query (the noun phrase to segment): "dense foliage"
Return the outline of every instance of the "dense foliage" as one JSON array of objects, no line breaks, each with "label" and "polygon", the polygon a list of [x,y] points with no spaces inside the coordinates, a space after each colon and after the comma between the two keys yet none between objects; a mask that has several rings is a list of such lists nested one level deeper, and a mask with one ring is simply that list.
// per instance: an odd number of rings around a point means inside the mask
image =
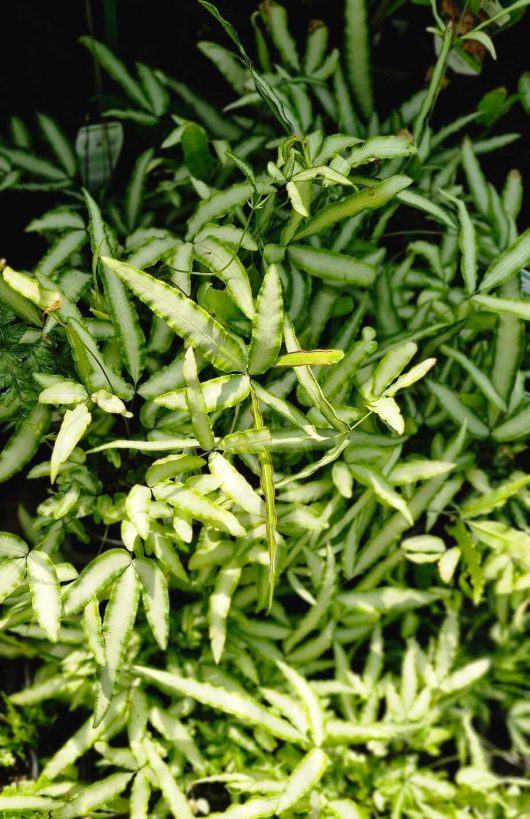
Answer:
[{"label": "dense foliage", "polygon": [[[102,42],[83,37],[83,44],[116,86],[107,129],[85,130],[75,148],[53,120],[39,115],[42,146],[23,122],[13,118],[10,138],[0,143],[0,181],[4,189],[56,191],[57,205],[27,226],[43,238],[47,250],[31,272],[4,267],[0,281],[0,419],[8,435],[0,457],[0,482],[21,472],[48,484],[37,510],[19,509],[20,533],[0,532],[0,650],[5,664],[33,673],[24,687],[7,697],[0,718],[0,770],[15,772],[0,796],[4,816],[258,817],[518,817],[530,813],[526,776],[530,754],[528,590],[530,583],[529,475],[523,469],[530,427],[525,322],[530,320],[530,302],[521,292],[521,273],[530,261],[530,230],[518,224],[523,195],[521,174],[512,169],[498,191],[481,168],[482,158],[519,139],[497,127],[512,104],[530,109],[530,83],[525,75],[512,95],[496,88],[462,117],[434,131],[429,121],[446,73],[496,56],[492,35],[517,20],[526,3],[475,2],[451,20],[433,6],[437,60],[428,84],[382,119],[376,113],[371,77],[368,5],[362,0],[345,0],[345,54],[329,49],[327,27],[313,20],[303,49],[292,39],[284,6],[267,1],[254,16],[256,59],[216,8],[202,0],[228,44],[198,43],[232,87],[236,99],[222,113],[178,80],[138,63],[133,74]],[[121,123],[144,129],[145,148],[133,166],[125,193],[108,184],[122,139]]]}]

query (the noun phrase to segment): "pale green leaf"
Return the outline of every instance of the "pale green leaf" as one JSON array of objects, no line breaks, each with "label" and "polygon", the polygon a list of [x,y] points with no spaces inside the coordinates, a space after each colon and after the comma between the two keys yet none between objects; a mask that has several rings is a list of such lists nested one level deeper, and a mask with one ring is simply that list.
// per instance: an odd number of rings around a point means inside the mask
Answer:
[{"label": "pale green leaf", "polygon": [[27,556],[27,573],[33,609],[39,624],[49,639],[54,642],[58,640],[62,607],[59,581],[56,569],[50,557],[44,551],[34,550]]},{"label": "pale green leaf", "polygon": [[276,265],[270,265],[266,272],[258,295],[253,323],[252,336],[249,352],[249,373],[256,374],[266,372],[276,361],[282,340],[283,322],[283,303],[281,282]]},{"label": "pale green leaf", "polygon": [[169,595],[167,583],[163,573],[155,561],[144,558],[138,558],[133,564],[140,580],[140,590],[148,622],[158,644],[162,650],[166,650],[169,630]]},{"label": "pale green leaf", "polygon": [[156,315],[165,320],[170,327],[201,353],[204,357],[218,368],[227,372],[244,370],[246,366],[246,355],[242,344],[207,313],[190,299],[181,294],[178,290],[147,274],[122,262],[104,258],[104,263],[124,281],[133,291]]},{"label": "pale green leaf", "polygon": [[85,404],[79,404],[72,410],[67,410],[65,414],[60,428],[55,441],[50,463],[50,477],[53,483],[56,479],[60,465],[67,461],[70,455],[83,436],[91,422],[92,417]]}]

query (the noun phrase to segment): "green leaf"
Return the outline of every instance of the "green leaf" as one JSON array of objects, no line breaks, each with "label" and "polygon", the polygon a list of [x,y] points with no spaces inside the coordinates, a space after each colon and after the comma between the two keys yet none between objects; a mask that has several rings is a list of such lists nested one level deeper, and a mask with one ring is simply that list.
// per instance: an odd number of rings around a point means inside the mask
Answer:
[{"label": "green leaf", "polygon": [[487,218],[489,209],[489,195],[487,182],[475,154],[472,141],[467,137],[463,140],[462,151],[462,163],[469,187],[475,206],[480,213]]},{"label": "green leaf", "polygon": [[169,95],[167,89],[159,79],[151,68],[141,63],[137,63],[136,67],[144,93],[150,104],[151,109],[157,118],[163,116],[167,111],[169,104]]},{"label": "green leaf", "polygon": [[262,500],[244,476],[240,474],[236,468],[221,453],[215,452],[210,454],[209,459],[209,466],[211,472],[217,479],[223,492],[244,510],[251,514],[259,516],[263,516],[265,510]]},{"label": "green leaf", "polygon": [[281,815],[294,806],[305,796],[313,790],[324,774],[330,761],[328,756],[324,752],[317,748],[308,752],[295,769],[287,781],[286,788],[282,793],[278,802],[277,811],[278,815]]},{"label": "green leaf", "polygon": [[312,740],[317,747],[321,746],[324,740],[325,731],[324,728],[324,712],[318,698],[305,678],[291,667],[282,661],[278,661],[278,666],[280,670],[285,677],[290,687],[300,700],[307,717],[309,731]]},{"label": "green leaf", "polygon": [[344,354],[343,350],[337,349],[330,349],[326,350],[300,350],[288,353],[281,356],[277,359],[275,367],[293,367],[308,366],[331,365],[336,364],[344,358]]},{"label": "green leaf", "polygon": [[237,587],[241,574],[241,567],[235,563],[231,563],[221,568],[217,576],[214,589],[210,597],[208,610],[209,634],[213,656],[216,663],[221,661],[226,639],[227,625],[227,618],[230,608],[232,597]]},{"label": "green leaf", "polygon": [[99,608],[98,600],[95,596],[87,604],[84,608],[83,613],[82,625],[88,646],[94,656],[97,663],[101,666],[105,665],[106,660],[105,655],[105,647],[102,630],[102,623]]},{"label": "green leaf", "polygon": [[268,106],[276,118],[282,125],[289,134],[294,132],[293,124],[280,99],[266,79],[255,70],[233,26],[223,17],[215,6],[207,0],[199,0],[202,6],[210,12],[221,25],[238,49],[241,56],[249,69],[257,91]]},{"label": "green leaf", "polygon": [[516,241],[495,259],[487,270],[478,290],[488,290],[501,285],[520,273],[521,269],[530,263],[530,229],[526,229],[516,240]]},{"label": "green leaf", "polygon": [[237,57],[229,51],[216,43],[202,40],[198,42],[197,47],[208,59],[212,61],[216,68],[220,71],[227,81],[238,94],[243,94],[245,90],[248,74]]},{"label": "green leaf", "polygon": [[25,558],[28,553],[28,547],[24,540],[17,535],[7,532],[0,532],[0,560],[7,558],[17,559],[20,558]]},{"label": "green leaf", "polygon": [[367,408],[379,417],[399,435],[403,435],[405,428],[404,420],[398,405],[393,397],[382,397],[366,401]]},{"label": "green leaf", "polygon": [[313,217],[308,220],[304,228],[295,235],[296,240],[318,234],[323,233],[338,222],[362,212],[368,210],[381,208],[412,183],[412,179],[402,175],[396,175],[371,187],[366,188],[338,202],[327,205]]},{"label": "green leaf", "polygon": [[247,273],[234,249],[216,237],[211,236],[194,242],[194,257],[203,264],[222,281],[226,284],[226,289],[234,301],[246,316],[251,319],[254,317],[255,309]]},{"label": "green leaf", "polygon": [[99,263],[99,271],[104,287],[106,303],[118,340],[124,363],[134,382],[137,383],[145,366],[145,338],[140,326],[136,311],[129,298],[123,284],[108,265],[102,262],[102,257],[112,256],[115,251],[114,241],[97,205],[88,192],[83,191],[89,214],[89,228],[92,251],[94,257]]},{"label": "green leaf", "polygon": [[146,736],[142,741],[142,746],[145,751],[149,766],[153,773],[167,805],[172,815],[177,819],[193,819],[193,814],[187,799],[178,786],[170,769],[159,755],[154,744]]},{"label": "green leaf", "polygon": [[401,373],[410,361],[417,351],[417,345],[413,342],[407,342],[394,348],[384,355],[374,372],[370,389],[371,394],[375,396],[380,396],[392,383]]},{"label": "green leaf", "polygon": [[27,573],[33,609],[39,624],[49,639],[54,643],[58,640],[62,607],[59,581],[56,569],[50,557],[44,551],[34,550],[27,556]]},{"label": "green leaf", "polygon": [[215,442],[213,431],[208,415],[205,401],[198,375],[195,357],[191,346],[186,351],[184,359],[183,372],[186,382],[186,388],[185,392],[187,409],[190,416],[193,431],[203,450],[208,450],[213,449]]},{"label": "green leaf", "polygon": [[411,513],[405,500],[393,489],[391,485],[383,475],[370,467],[366,467],[355,464],[350,464],[350,469],[355,479],[372,489],[378,498],[385,504],[395,509],[403,515],[410,525],[414,523]]},{"label": "green leaf", "polygon": [[[214,412],[236,406],[242,402],[250,394],[250,378],[246,375],[225,375],[201,383],[201,386],[206,412]],[[185,388],[170,392],[164,393],[155,397],[154,402],[170,409],[187,411],[186,394]]]},{"label": "green leaf", "polygon": [[88,813],[102,806],[107,806],[116,797],[125,790],[133,775],[129,773],[117,773],[103,779],[87,787],[83,787],[82,791],[62,807],[52,811],[51,816],[55,819],[75,819]]},{"label": "green leaf", "polygon": [[156,497],[169,503],[177,510],[215,528],[237,537],[242,537],[246,534],[245,530],[234,515],[196,490],[181,486],[163,485],[153,487],[153,491]]},{"label": "green leaf", "polygon": [[149,804],[151,793],[151,787],[148,777],[144,772],[140,770],[135,777],[132,785],[129,803],[130,809],[130,819],[149,819]]},{"label": "green leaf", "polygon": [[75,409],[66,411],[60,428],[55,441],[50,463],[50,476],[52,483],[56,480],[58,472],[60,466],[67,461],[70,455],[83,436],[91,422],[92,417],[85,404],[78,404]]},{"label": "green leaf", "polygon": [[56,240],[48,251],[40,260],[35,269],[35,275],[39,274],[46,277],[51,276],[64,265],[67,260],[78,251],[86,242],[87,238],[85,229],[64,233]]},{"label": "green leaf", "polygon": [[78,578],[67,588],[64,600],[64,612],[67,616],[79,612],[95,597],[100,593],[131,564],[131,555],[124,549],[118,548],[108,550],[95,558],[90,563],[80,574]]},{"label": "green leaf", "polygon": [[38,113],[37,118],[40,127],[53,152],[66,173],[70,177],[75,176],[77,169],[77,160],[72,145],[55,121],[42,113]]},{"label": "green leaf", "polygon": [[301,739],[300,734],[286,721],[275,716],[257,701],[249,696],[206,683],[201,682],[175,674],[142,666],[134,666],[134,671],[144,680],[167,691],[177,693],[184,697],[189,697],[204,705],[235,717],[243,721],[261,728],[280,738],[290,742],[299,743]]},{"label": "green leaf", "polygon": [[0,603],[3,603],[6,598],[16,590],[18,589],[26,574],[26,560],[23,558],[16,558],[14,559],[5,559],[0,562]]},{"label": "green leaf", "polygon": [[7,481],[25,467],[31,460],[39,448],[51,422],[51,411],[46,407],[37,403],[20,424],[9,439],[0,453],[0,483]]},{"label": "green leaf", "polygon": [[443,409],[455,423],[460,425],[465,421],[471,435],[478,438],[485,438],[489,436],[489,430],[485,423],[471,410],[463,403],[455,393],[443,384],[433,381],[428,381],[427,385],[429,389],[435,396]]},{"label": "green leaf", "polygon": [[42,780],[47,781],[56,779],[60,774],[88,751],[104,734],[109,741],[124,725],[123,715],[127,702],[127,696],[119,693],[112,703],[105,718],[98,726],[94,728],[92,717],[87,720],[48,761],[42,771]]},{"label": "green leaf", "polygon": [[243,182],[232,186],[215,193],[201,202],[188,222],[188,230],[186,236],[186,241],[193,239],[205,225],[218,219],[230,211],[245,204],[252,193],[252,186],[247,182]]},{"label": "green leaf", "polygon": [[22,813],[38,811],[41,815],[46,814],[50,815],[50,811],[54,808],[60,805],[60,801],[52,798],[33,796],[8,796],[0,796],[0,811],[8,813],[13,812]]},{"label": "green leaf", "polygon": [[139,578],[141,595],[147,618],[155,639],[162,650],[166,650],[169,631],[169,595],[167,583],[163,573],[155,561],[139,557],[133,564]]},{"label": "green leaf", "polygon": [[285,640],[285,650],[289,653],[309,634],[316,629],[328,611],[333,599],[337,577],[335,559],[332,549],[328,545],[326,553],[326,567],[318,595],[314,603],[307,612],[299,619],[297,627],[289,637]]},{"label": "green leaf", "polygon": [[[333,407],[324,395],[314,375],[308,366],[300,365],[295,367],[295,371],[297,378],[313,404],[333,427],[341,432],[345,432],[349,431],[349,426],[338,417]],[[289,353],[299,353],[300,349],[298,341],[291,323],[286,317],[284,324],[284,335],[286,347]]]},{"label": "green leaf", "polygon": [[97,692],[94,719],[94,725],[99,724],[108,711],[118,677],[121,672],[133,629],[138,607],[140,589],[140,585],[134,565],[131,563],[119,576],[113,585],[110,597],[105,612],[103,624],[103,636],[105,647],[106,665],[101,669],[100,684]]},{"label": "green leaf", "polygon": [[511,527],[501,522],[480,519],[468,521],[468,525],[479,540],[494,550],[504,552],[527,568],[530,568],[530,535],[526,532]]},{"label": "green leaf", "polygon": [[525,406],[524,408],[512,415],[499,425],[494,428],[492,432],[492,436],[496,441],[501,442],[515,441],[526,438],[530,433],[530,406]]},{"label": "green leaf", "polygon": [[69,318],[66,328],[66,334],[71,348],[77,371],[91,394],[101,389],[105,389],[125,400],[130,400],[133,395],[133,388],[119,375],[113,369],[107,365],[93,337],[85,324],[74,318]]},{"label": "green leaf", "polygon": [[319,278],[332,285],[346,284],[351,286],[370,287],[375,279],[375,266],[367,262],[360,261],[348,256],[325,249],[296,244],[290,244],[287,249],[288,258],[298,267],[310,275]]},{"label": "green leaf", "polygon": [[372,81],[370,50],[370,36],[367,5],[365,0],[346,0],[345,7],[345,55],[349,81],[359,105],[366,119],[370,118],[373,112],[374,105]]},{"label": "green leaf", "polygon": [[141,87],[128,72],[125,66],[111,51],[107,46],[91,37],[83,36],[78,40],[93,56],[115,82],[119,84],[132,101],[148,111],[151,110],[150,103]]},{"label": "green leaf", "polygon": [[338,602],[346,608],[359,610],[388,612],[405,611],[430,604],[438,597],[435,593],[395,587],[381,587],[375,590],[363,592],[347,591],[337,595]]},{"label": "green leaf", "polygon": [[264,373],[275,364],[281,344],[284,318],[282,290],[280,279],[276,265],[272,264],[267,270],[263,279],[257,299],[256,310],[253,319],[252,335],[249,352],[249,373],[254,374]]},{"label": "green leaf", "polygon": [[418,459],[416,460],[406,461],[395,466],[388,475],[388,479],[390,483],[400,485],[413,483],[417,481],[429,480],[432,478],[443,475],[454,469],[455,464],[450,462]]},{"label": "green leaf", "polygon": [[229,372],[245,370],[246,364],[244,347],[237,339],[190,299],[184,296],[177,290],[147,274],[124,263],[105,258],[104,263],[124,281],[132,290],[156,315],[165,320],[170,327],[215,366],[223,371]]},{"label": "green leaf", "polygon": [[504,506],[507,500],[518,493],[526,486],[530,483],[530,476],[523,476],[502,483],[494,489],[464,503],[460,509],[460,513],[463,518],[470,518],[479,515],[487,514],[497,508]]},{"label": "green leaf", "polygon": [[10,287],[4,277],[0,276],[0,303],[6,306],[16,315],[33,326],[40,328],[42,324],[41,312],[34,303]]},{"label": "green leaf", "polygon": [[479,389],[490,402],[502,412],[506,412],[506,406],[505,402],[495,389],[489,378],[466,356],[454,349],[446,345],[442,345],[440,349],[443,353],[459,363],[462,367],[470,376]]},{"label": "green leaf", "polygon": [[35,176],[40,177],[53,183],[67,182],[67,178],[63,170],[57,167],[53,163],[35,156],[33,153],[25,150],[13,148],[7,148],[2,145],[0,148],[0,156],[5,156],[11,164]]},{"label": "green leaf", "polygon": [[130,490],[125,500],[125,508],[128,518],[134,525],[141,538],[145,540],[149,534],[150,520],[151,490],[146,486],[139,484],[134,484]]},{"label": "green leaf", "polygon": [[154,149],[150,148],[139,156],[135,163],[126,192],[125,203],[125,213],[129,230],[132,232],[136,226],[141,209],[144,190],[146,180],[149,169],[154,156]]},{"label": "green leaf", "polygon": [[530,320],[530,302],[519,299],[509,299],[491,296],[478,295],[473,297],[473,303],[478,305],[482,309],[486,311],[501,314],[507,314],[523,320]]},{"label": "green leaf", "polygon": [[44,404],[67,405],[73,405],[86,402],[88,398],[88,394],[83,385],[77,382],[68,380],[60,380],[60,381],[44,389],[39,395],[39,403]]},{"label": "green leaf", "polygon": [[461,254],[461,270],[467,294],[471,295],[476,291],[477,277],[477,256],[478,250],[476,234],[474,226],[464,201],[463,200],[443,192],[458,208],[460,223],[459,243]]}]

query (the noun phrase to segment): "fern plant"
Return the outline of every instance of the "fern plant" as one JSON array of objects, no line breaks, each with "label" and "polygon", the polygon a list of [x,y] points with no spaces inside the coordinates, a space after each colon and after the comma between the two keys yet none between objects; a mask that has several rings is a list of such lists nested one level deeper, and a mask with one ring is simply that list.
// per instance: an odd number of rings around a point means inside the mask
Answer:
[{"label": "fern plant", "polygon": [[[239,98],[223,117],[179,82],[141,66],[137,78],[100,43],[83,41],[130,99],[110,116],[151,125],[167,115],[177,94],[180,108],[158,153],[150,148],[137,159],[126,194],[98,198],[78,185],[71,146],[49,125],[47,134],[65,172],[56,188],[70,199],[32,224],[51,245],[33,272],[3,269],[0,293],[11,325],[26,321],[32,342],[62,353],[53,366],[30,357],[33,379],[19,403],[28,406],[0,455],[0,476],[5,480],[27,466],[44,441],[49,451],[26,475],[49,480],[49,491],[34,515],[20,509],[21,535],[0,534],[1,651],[5,657],[41,657],[35,680],[9,698],[14,707],[79,708],[81,725],[61,747],[46,751],[37,780],[8,787],[0,797],[0,812],[63,818],[93,815],[256,817],[491,817],[524,815],[528,808],[525,773],[528,740],[526,612],[530,541],[526,520],[529,479],[521,457],[530,428],[524,328],[530,309],[520,290],[520,272],[530,261],[530,233],[517,228],[523,193],[520,174],[511,170],[500,192],[486,180],[479,157],[514,142],[518,134],[481,135],[479,109],[435,132],[428,123],[455,41],[454,28],[435,16],[441,47],[430,84],[381,122],[373,112],[365,3],[345,3],[347,42],[344,67],[337,51],[327,55],[326,27],[313,27],[301,58],[281,6],[267,3],[254,19],[262,68],[256,68],[228,21],[205,1],[240,55],[210,43],[200,49],[218,63]],[[12,185],[51,167],[48,159],[30,159],[21,147],[1,147]],[[394,256],[386,249],[395,219],[411,221]],[[80,776],[80,762],[93,751],[100,761],[93,777]],[[500,720],[508,739],[503,747],[494,732]],[[474,36],[490,47],[481,23]],[[185,118],[182,101],[195,112],[196,121]]]}]

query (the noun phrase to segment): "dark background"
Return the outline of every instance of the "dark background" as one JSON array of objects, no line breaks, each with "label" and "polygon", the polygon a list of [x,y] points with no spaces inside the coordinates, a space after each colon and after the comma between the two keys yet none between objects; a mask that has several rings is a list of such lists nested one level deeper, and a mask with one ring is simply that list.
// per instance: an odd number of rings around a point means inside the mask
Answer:
[{"label": "dark background", "polygon": [[[198,39],[212,39],[228,45],[226,35],[196,0],[73,0],[43,3],[38,0],[2,0],[2,69],[0,79],[0,137],[7,134],[8,117],[15,113],[35,128],[34,113],[40,110],[55,117],[73,139],[81,125],[98,119],[95,75],[90,55],[77,43],[80,35],[90,33],[110,45],[129,65],[139,60],[177,76],[220,107],[233,98],[230,89],[208,60],[195,49]],[[432,22],[431,9],[408,2],[392,19],[384,22],[377,36],[374,51],[376,104],[383,115],[421,87],[434,60],[432,36],[424,31]],[[530,12],[522,22],[494,38],[499,58],[497,64],[487,55],[481,76],[469,78],[450,74],[449,86],[441,94],[433,121],[446,122],[473,109],[485,91],[504,84],[510,93],[515,92],[520,74],[530,68]],[[14,267],[30,268],[44,249],[38,236],[24,234],[24,227],[31,219],[56,203],[53,196],[9,192],[2,195],[2,223],[0,257],[6,257]],[[518,130],[524,138],[486,160],[492,181],[500,184],[508,168],[518,166],[528,177],[530,169],[530,120],[518,104],[492,131]],[[330,27],[332,44],[341,47],[343,0],[284,0],[294,34],[304,37],[310,19],[323,19]],[[250,16],[257,7],[257,0],[217,0],[221,12],[233,23],[251,54],[254,42]],[[131,160],[145,144],[147,130],[125,123],[125,150],[119,163],[118,178],[128,174]],[[112,82],[103,73],[103,91],[112,93]]]}]

